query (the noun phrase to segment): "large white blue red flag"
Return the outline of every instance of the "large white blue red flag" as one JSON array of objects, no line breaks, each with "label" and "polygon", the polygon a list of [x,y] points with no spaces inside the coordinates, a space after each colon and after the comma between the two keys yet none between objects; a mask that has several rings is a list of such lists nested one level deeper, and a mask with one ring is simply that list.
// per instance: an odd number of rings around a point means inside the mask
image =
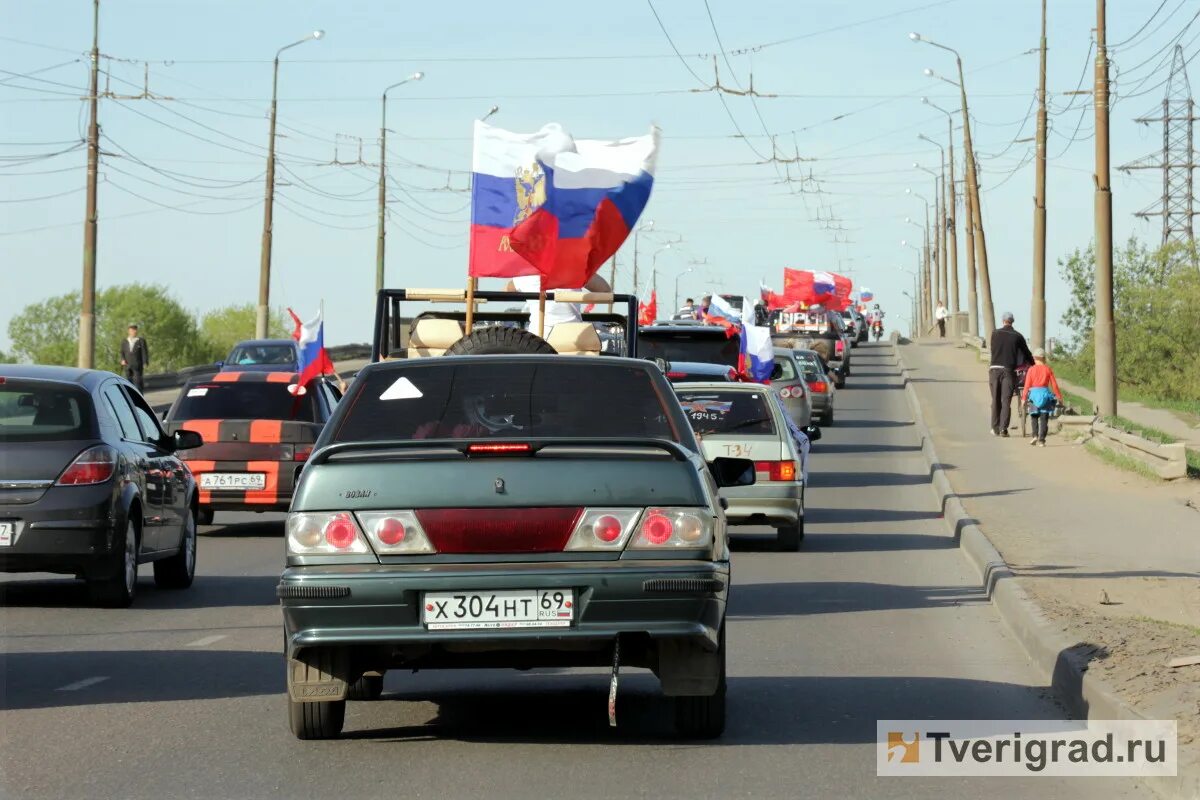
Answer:
[{"label": "large white blue red flag", "polygon": [[323,333],[323,312],[319,310],[317,316],[308,322],[303,322],[289,307],[288,311],[296,325],[293,335],[299,346],[299,362],[298,366],[299,376],[297,384],[302,387],[315,378],[335,372],[334,366],[324,346]]},{"label": "large white blue red flag", "polygon": [[583,287],[600,266],[616,252],[636,223],[650,198],[658,146],[658,129],[645,136],[619,140],[575,140],[558,125],[551,124],[534,134],[516,134],[476,121],[473,163],[471,240],[469,274],[478,277],[506,277],[541,274],[543,289]]},{"label": "large white blue red flag", "polygon": [[769,327],[743,324],[740,333],[740,349],[739,372],[755,382],[768,383],[774,370],[774,347]]}]

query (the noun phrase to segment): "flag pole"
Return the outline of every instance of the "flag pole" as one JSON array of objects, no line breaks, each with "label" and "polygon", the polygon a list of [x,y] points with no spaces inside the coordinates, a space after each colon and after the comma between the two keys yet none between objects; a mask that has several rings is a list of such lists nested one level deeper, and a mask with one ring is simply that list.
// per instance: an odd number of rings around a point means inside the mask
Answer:
[{"label": "flag pole", "polygon": [[539,324],[538,337],[545,339],[545,319],[546,291],[541,286],[539,280]]},{"label": "flag pole", "polygon": [[468,276],[466,292],[466,302],[467,306],[465,322],[465,334],[469,334],[473,326],[475,311],[475,294],[477,287],[477,278]]}]

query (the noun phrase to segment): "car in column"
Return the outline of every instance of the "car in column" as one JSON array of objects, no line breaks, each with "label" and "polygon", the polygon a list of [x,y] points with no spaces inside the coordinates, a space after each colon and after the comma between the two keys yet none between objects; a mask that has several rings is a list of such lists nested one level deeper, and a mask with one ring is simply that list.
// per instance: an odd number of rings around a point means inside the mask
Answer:
[{"label": "car in column", "polygon": [[199,434],[182,428],[166,434],[142,395],[128,382],[108,372],[63,367],[7,365],[0,367],[0,570],[8,572],[49,572],[70,574],[85,580],[94,603],[121,608],[134,602],[138,564],[153,562],[156,586],[178,590],[190,586],[195,575],[198,492],[193,477],[178,455],[203,444]]},{"label": "car in column", "polygon": [[753,464],[745,459],[706,459],[659,366],[637,358],[489,354],[404,358],[373,363],[360,372],[306,462],[287,521],[286,564],[276,591],[282,604],[290,728],[301,739],[334,738],[343,728],[347,700],[379,698],[385,672],[448,668],[608,667],[614,684],[619,666],[651,668],[674,703],[676,730],[684,737],[720,736],[725,722],[726,603],[730,579],[729,551],[719,489],[754,482]]},{"label": "car in column", "polygon": [[186,383],[164,417],[169,431],[184,428],[201,433],[205,444],[187,454],[187,462],[198,484],[200,524],[212,524],[216,511],[285,511],[289,507],[298,474],[337,404],[339,395],[325,380],[318,378],[301,385],[295,372],[222,371],[211,377],[193,379]]},{"label": "car in column", "polygon": [[800,369],[806,383],[812,403],[814,422],[823,426],[833,425],[835,417],[835,403],[837,391],[834,381],[827,372],[824,362],[816,351],[799,349],[791,351],[795,360]]}]

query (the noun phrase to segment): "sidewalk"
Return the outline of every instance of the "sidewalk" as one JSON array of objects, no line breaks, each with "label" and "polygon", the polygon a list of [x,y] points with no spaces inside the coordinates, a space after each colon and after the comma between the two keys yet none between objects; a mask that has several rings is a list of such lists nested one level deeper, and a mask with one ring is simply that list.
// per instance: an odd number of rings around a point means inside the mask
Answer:
[{"label": "sidewalk", "polygon": [[1051,620],[1074,640],[1096,648],[1090,666],[1130,704],[1148,716],[1180,720],[1180,753],[1196,749],[1200,736],[1200,666],[1169,669],[1165,663],[1172,658],[1200,654],[1200,481],[1160,484],[1108,465],[1081,448],[1052,435],[1046,448],[1032,448],[1019,435],[1019,417],[1011,439],[990,436],[986,365],[979,363],[975,351],[929,340],[898,347],[954,492],[1016,574],[1018,583],[1035,599]]},{"label": "sidewalk", "polygon": [[[1200,426],[1193,426],[1169,409],[1156,408],[1130,401],[1118,401],[1118,414],[1126,419],[1141,425],[1158,429],[1184,442],[1188,450],[1200,450]],[[1059,384],[1064,391],[1080,396],[1094,403],[1095,399],[1095,391],[1060,379]]]}]

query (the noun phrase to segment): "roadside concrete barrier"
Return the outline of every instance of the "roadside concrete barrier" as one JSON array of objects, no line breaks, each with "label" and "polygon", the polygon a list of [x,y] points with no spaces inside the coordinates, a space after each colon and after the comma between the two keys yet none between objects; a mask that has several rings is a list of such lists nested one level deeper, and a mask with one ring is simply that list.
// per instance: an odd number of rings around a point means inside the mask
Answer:
[{"label": "roadside concrete barrier", "polygon": [[1186,448],[1183,443],[1166,444],[1154,442],[1137,435],[1112,426],[1100,420],[1096,420],[1090,427],[1091,440],[1104,449],[1132,458],[1148,467],[1161,478],[1167,480],[1181,479],[1187,476]]}]

